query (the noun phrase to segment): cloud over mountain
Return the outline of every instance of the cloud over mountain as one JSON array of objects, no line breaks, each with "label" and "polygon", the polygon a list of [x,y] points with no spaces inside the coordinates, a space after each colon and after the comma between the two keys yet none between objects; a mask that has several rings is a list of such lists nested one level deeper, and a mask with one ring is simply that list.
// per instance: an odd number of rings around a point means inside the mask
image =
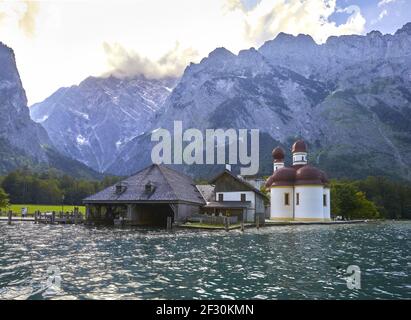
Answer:
[{"label": "cloud over mountain", "polygon": [[17,27],[22,31],[25,36],[30,37],[34,37],[36,30],[36,22],[40,9],[40,2],[34,1],[26,0],[28,1],[0,1],[0,29],[4,25],[16,24]]},{"label": "cloud over mountain", "polygon": [[[227,0],[227,9],[237,13],[239,17],[243,20],[244,28],[244,36],[251,46],[259,45],[275,36],[281,32],[289,33],[295,35],[302,33],[311,35],[317,43],[324,43],[328,37],[334,35],[359,34],[363,33],[366,22],[358,6],[350,6],[343,8],[338,7],[335,0],[324,0],[294,1],[280,0],[275,2],[268,0],[262,0],[253,8],[248,11],[240,0]],[[345,22],[339,25],[329,19],[335,12],[343,12],[349,15]]]},{"label": "cloud over mountain", "polygon": [[110,69],[106,74],[114,75],[119,78],[128,78],[136,76],[143,76],[149,79],[158,79],[170,77],[177,77],[181,75],[187,65],[191,62],[198,59],[198,52],[191,48],[183,49],[177,41],[175,47],[169,51],[157,60],[153,60],[138,53],[132,50],[128,50],[118,43],[112,44],[105,42],[103,45],[107,58]]},{"label": "cloud over mountain", "polygon": [[[357,34],[364,33],[365,20],[361,14],[360,8],[356,6],[351,6],[344,8],[337,7],[335,0],[288,1],[284,0],[277,1],[261,0],[257,5],[250,9],[246,8],[241,0],[225,0],[222,5],[216,6],[218,13],[211,22],[215,25],[220,26],[221,31],[219,36],[223,45],[235,52],[247,47],[260,46],[266,41],[274,37],[281,32],[286,32],[296,35],[300,33],[310,34],[319,43],[325,42],[330,35]],[[198,62],[200,55],[204,55],[208,52],[201,52],[191,47],[184,48],[178,40],[174,47],[157,60],[142,54],[138,51],[119,43],[104,42],[103,46],[110,69],[106,74],[112,74],[118,77],[131,77],[139,75],[154,79],[180,76],[189,62]],[[337,26],[334,22],[329,20],[330,16],[336,12],[343,12],[349,15],[346,22]],[[197,39],[191,38],[179,39],[187,43],[196,43]],[[237,41],[230,39],[230,34],[239,34]],[[201,34],[191,33],[189,37],[202,38]],[[228,28],[224,28],[224,20],[229,21]],[[211,42],[212,38],[206,38],[204,42]]]},{"label": "cloud over mountain", "polygon": [[[151,78],[179,75],[191,61],[196,62],[217,47],[224,47],[235,53],[250,47],[258,47],[266,41],[274,38],[281,32],[296,35],[300,33],[311,35],[317,43],[324,42],[330,35],[364,34],[366,22],[362,10],[362,2],[358,2],[358,6],[349,6],[338,0],[196,0],[181,0],[177,2],[161,0],[139,1],[90,0],[76,1],[0,1],[0,39],[15,49],[21,75],[30,103],[41,100],[59,87],[77,84],[90,75],[98,76],[110,72],[123,76],[142,74]],[[336,13],[343,17],[336,23],[334,17]],[[43,74],[42,81],[38,81],[38,74]]]}]

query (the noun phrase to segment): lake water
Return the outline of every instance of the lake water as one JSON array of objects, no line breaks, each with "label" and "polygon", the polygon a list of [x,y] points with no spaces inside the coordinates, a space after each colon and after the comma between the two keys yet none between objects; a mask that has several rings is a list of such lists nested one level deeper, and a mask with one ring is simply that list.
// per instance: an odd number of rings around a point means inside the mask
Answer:
[{"label": "lake water", "polygon": [[[194,231],[180,231],[168,232],[160,230],[97,228],[69,225],[35,225],[31,223],[16,223],[10,226],[0,221],[0,299],[357,299],[376,299],[411,299],[411,258],[410,254],[411,222],[386,222],[352,225],[339,225],[272,227],[256,230],[222,232]],[[360,289],[347,289],[347,268],[350,264],[360,267]],[[55,285],[47,290],[49,284]]]}]

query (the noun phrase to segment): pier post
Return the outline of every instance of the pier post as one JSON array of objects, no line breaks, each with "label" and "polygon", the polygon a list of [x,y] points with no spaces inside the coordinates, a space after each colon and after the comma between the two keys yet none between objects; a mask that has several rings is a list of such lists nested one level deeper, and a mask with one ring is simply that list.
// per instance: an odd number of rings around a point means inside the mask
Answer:
[{"label": "pier post", "polygon": [[12,212],[10,209],[8,212],[8,224],[11,225],[12,221]]},{"label": "pier post", "polygon": [[38,222],[38,213],[37,209],[34,213],[34,223],[37,224]]},{"label": "pier post", "polygon": [[78,224],[78,220],[79,214],[78,209],[76,206],[74,209],[74,224]]},{"label": "pier post", "polygon": [[256,220],[256,226],[258,230],[260,227],[260,221],[259,217],[260,219],[259,215],[257,215]]},{"label": "pier post", "polygon": [[51,217],[51,224],[54,224],[55,220],[55,215],[56,215],[55,211],[53,211]]},{"label": "pier post", "polygon": [[244,221],[241,221],[241,231],[244,232]]},{"label": "pier post", "polygon": [[167,230],[170,230],[168,231],[172,230],[172,217],[168,216],[167,219]]},{"label": "pier post", "polygon": [[229,222],[228,217],[224,217],[225,230],[228,231],[229,231]]}]

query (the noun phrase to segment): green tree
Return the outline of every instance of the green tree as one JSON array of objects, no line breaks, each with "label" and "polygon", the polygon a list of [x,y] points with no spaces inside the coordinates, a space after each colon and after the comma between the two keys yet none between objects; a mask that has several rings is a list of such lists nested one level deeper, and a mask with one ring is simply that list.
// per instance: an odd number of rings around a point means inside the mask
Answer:
[{"label": "green tree", "polygon": [[6,208],[9,204],[9,198],[8,194],[3,190],[5,189],[0,188],[0,208]]},{"label": "green tree", "polygon": [[356,185],[350,182],[337,182],[333,181],[331,185],[331,208],[333,216],[341,216],[346,219],[357,219],[361,218],[374,219],[380,217],[379,211],[376,205],[371,201],[366,198],[366,194],[358,189]]},{"label": "green tree", "polygon": [[356,209],[352,212],[351,217],[352,219],[359,218],[376,219],[380,217],[379,211],[374,203],[368,200],[363,192],[360,191],[356,193]]},{"label": "green tree", "polygon": [[5,177],[2,183],[2,187],[10,196],[10,201],[13,203],[21,203],[24,193],[24,184],[21,174],[20,176],[20,171],[14,171],[16,172],[12,172]]},{"label": "green tree", "polygon": [[367,179],[356,181],[355,184],[359,189],[365,193],[368,200],[374,202],[380,212],[382,217],[392,219],[407,218],[411,218],[411,187],[408,181],[391,181],[384,177],[368,177]]},{"label": "green tree", "polygon": [[356,200],[356,194],[357,190],[353,186],[348,183],[340,182],[334,182],[331,186],[331,204],[332,214],[335,216],[339,215],[346,219],[350,219],[357,207]]}]

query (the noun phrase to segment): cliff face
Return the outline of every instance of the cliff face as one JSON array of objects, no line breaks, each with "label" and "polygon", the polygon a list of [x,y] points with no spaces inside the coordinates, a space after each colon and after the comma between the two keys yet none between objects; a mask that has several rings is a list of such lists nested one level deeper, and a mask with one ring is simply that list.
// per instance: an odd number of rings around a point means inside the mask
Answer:
[{"label": "cliff face", "polygon": [[[223,48],[217,48],[199,63],[188,66],[181,79],[149,80],[142,78],[121,80],[114,78],[88,78],[78,86],[61,89],[43,102],[31,107],[31,116],[47,130],[53,144],[59,151],[100,171],[123,175],[130,174],[151,163],[151,132],[160,127],[172,130],[174,120],[182,120],[184,128],[197,128],[201,130],[209,128],[259,129],[261,133],[260,154],[260,174],[269,174],[272,169],[270,152],[277,143],[288,149],[297,137],[305,138],[310,149],[310,161],[328,172],[331,177],[364,177],[368,175],[384,175],[411,180],[411,104],[411,24],[407,24],[393,35],[384,35],[377,31],[361,36],[354,35],[329,38],[325,44],[317,45],[310,36],[280,34],[257,50],[253,48],[241,51],[237,56]],[[211,167],[187,166],[182,169],[194,174],[210,173]],[[42,133],[32,135],[42,141]]]},{"label": "cliff face", "polygon": [[98,171],[104,171],[115,161],[116,157],[126,143],[150,128],[151,122],[155,115],[159,111],[175,84],[177,79],[151,80],[140,77],[131,79],[118,79],[114,77],[103,78],[89,77],[79,85],[60,89],[44,101],[30,107],[31,118],[41,124],[47,131],[54,145],[61,153],[78,160]]},{"label": "cliff face", "polygon": [[22,166],[26,166],[40,170],[45,168],[52,167],[75,176],[92,177],[97,177],[100,175],[76,161],[64,157],[55,151],[45,129],[40,125],[31,120],[27,103],[27,99],[20,78],[17,68],[13,50],[0,42],[0,173],[3,174],[9,171]]},{"label": "cliff face", "polygon": [[39,125],[35,123],[30,119],[29,110],[27,107],[27,99],[18,72],[13,51],[0,42],[0,137],[4,145],[9,144],[15,148],[24,151],[27,155],[32,157],[39,161],[43,161],[47,162],[47,157],[43,146],[52,145],[45,130]]},{"label": "cliff face", "polygon": [[[259,128],[265,140],[260,146],[261,174],[267,174],[272,170],[269,155],[274,143],[280,143],[288,148],[297,136],[303,137],[310,146],[311,162],[328,171],[331,177],[361,177],[380,174],[402,178],[411,179],[411,119],[411,24],[407,24],[394,35],[383,35],[376,31],[363,36],[330,37],[324,45],[317,45],[310,36],[301,35],[296,37],[282,33],[275,39],[266,43],[258,50],[252,49],[241,51],[237,56],[223,48],[217,49],[199,63],[188,66],[181,80],[165,103],[164,110],[153,123],[152,128],[172,128],[172,120],[182,120],[184,128]],[[109,171],[117,173],[128,174],[149,163],[150,142],[148,133],[129,142],[122,150]]]}]

